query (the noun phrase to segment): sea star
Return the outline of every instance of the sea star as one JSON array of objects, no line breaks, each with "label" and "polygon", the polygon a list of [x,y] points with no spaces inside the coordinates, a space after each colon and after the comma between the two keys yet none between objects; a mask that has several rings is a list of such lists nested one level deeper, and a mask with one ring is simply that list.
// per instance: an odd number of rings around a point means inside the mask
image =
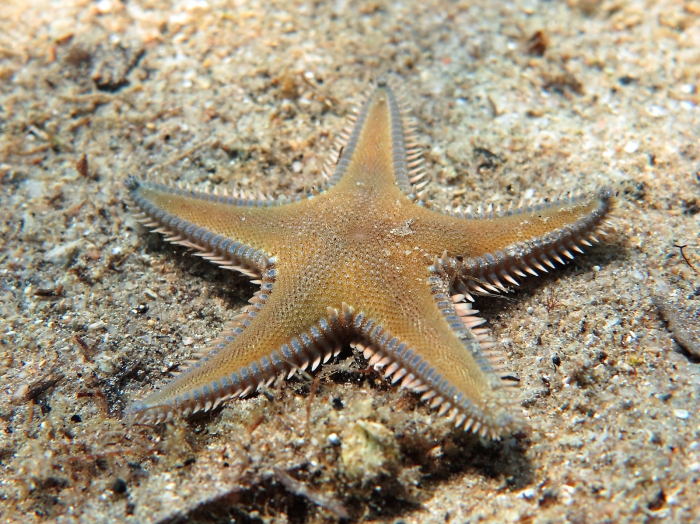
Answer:
[{"label": "sea star", "polygon": [[236,190],[231,194],[203,193],[130,178],[127,186],[145,224],[168,236],[167,240],[196,248],[205,259],[252,276],[261,287],[247,307],[191,368],[160,390],[133,404],[129,410],[140,422],[156,422],[169,419],[176,411],[184,415],[213,408],[230,397],[241,397],[282,375],[290,377],[300,369],[315,368],[348,344],[361,348],[370,365],[403,386],[419,392],[442,414],[451,413],[456,425],[493,439],[521,424],[497,372],[499,356],[469,301],[473,294],[506,291],[505,284],[517,285],[516,278],[542,271],[578,251],[602,228],[612,205],[612,191],[606,188],[587,198],[580,196],[523,208],[481,212],[435,211],[419,190],[425,182],[417,183],[425,175],[421,153],[406,122],[405,112],[386,83],[379,83],[345,129],[321,189],[293,198],[259,199]]}]

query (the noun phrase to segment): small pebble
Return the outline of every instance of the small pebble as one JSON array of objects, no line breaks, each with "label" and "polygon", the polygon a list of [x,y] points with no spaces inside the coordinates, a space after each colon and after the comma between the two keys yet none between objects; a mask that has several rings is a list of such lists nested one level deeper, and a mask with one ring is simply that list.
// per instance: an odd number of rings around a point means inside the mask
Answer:
[{"label": "small pebble", "polygon": [[115,479],[110,488],[113,493],[118,494],[122,494],[126,493],[127,489],[127,485],[125,481],[120,478],[116,478],[118,479]]},{"label": "small pebble", "polygon": [[102,321],[98,321],[96,322],[88,325],[88,331],[96,331],[107,327],[106,323]]},{"label": "small pebble", "polygon": [[328,441],[331,445],[335,446],[339,446],[341,445],[341,441],[337,434],[336,433],[332,433],[328,435]]},{"label": "small pebble", "polygon": [[524,490],[519,494],[518,493],[518,498],[523,498],[528,500],[532,500],[535,497],[536,493],[534,489],[533,488],[529,488]]},{"label": "small pebble", "polygon": [[627,153],[633,153],[637,151],[639,147],[640,143],[636,140],[630,140],[624,147],[624,151]]},{"label": "small pebble", "polygon": [[647,107],[647,112],[650,116],[655,117],[661,117],[667,114],[667,109],[658,105],[651,105]]},{"label": "small pebble", "polygon": [[689,414],[688,410],[682,409],[676,409],[674,410],[674,414],[677,418],[684,419],[688,419],[690,415]]}]

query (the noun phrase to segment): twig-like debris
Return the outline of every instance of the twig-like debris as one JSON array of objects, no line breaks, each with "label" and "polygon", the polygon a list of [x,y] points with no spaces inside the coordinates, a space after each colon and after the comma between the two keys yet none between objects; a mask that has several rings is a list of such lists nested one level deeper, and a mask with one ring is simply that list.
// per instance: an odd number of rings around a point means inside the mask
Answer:
[{"label": "twig-like debris", "polygon": [[696,274],[700,274],[700,270],[699,272],[691,263],[685,254],[683,250],[683,249],[687,247],[687,245],[678,245],[674,244],[674,248],[675,247],[679,248],[681,256],[682,256],[685,261],[688,265],[690,267],[694,270]]},{"label": "twig-like debris", "polygon": [[553,310],[557,308],[561,305],[559,300],[556,297],[553,289],[550,289],[548,294],[545,299],[544,304],[545,309],[548,314]]},{"label": "twig-like debris", "polygon": [[336,161],[336,166],[339,163],[342,156],[343,151],[345,146],[341,146],[338,152],[337,160]]},{"label": "twig-like debris", "polygon": [[76,163],[75,167],[77,172],[82,176],[87,178],[89,174],[88,161],[86,153],[82,155]]},{"label": "twig-like debris", "polygon": [[88,359],[88,360],[92,360],[93,355],[94,357],[95,351],[78,335],[74,335],[74,339],[75,341],[81,349],[83,353]]},{"label": "twig-like debris", "polygon": [[29,389],[25,395],[26,400],[34,400],[47,390],[54,386],[64,378],[64,374],[58,374],[54,375],[50,374],[48,376],[44,377],[33,384]]},{"label": "twig-like debris", "polygon": [[34,295],[38,297],[47,298],[57,298],[61,296],[63,292],[63,286],[59,286],[56,288],[40,288],[34,291]]},{"label": "twig-like debris", "polygon": [[273,470],[275,475],[280,482],[287,490],[295,495],[303,497],[324,509],[328,510],[340,518],[349,518],[349,514],[343,504],[334,497],[313,490],[305,484],[293,478],[281,469],[275,467]]}]

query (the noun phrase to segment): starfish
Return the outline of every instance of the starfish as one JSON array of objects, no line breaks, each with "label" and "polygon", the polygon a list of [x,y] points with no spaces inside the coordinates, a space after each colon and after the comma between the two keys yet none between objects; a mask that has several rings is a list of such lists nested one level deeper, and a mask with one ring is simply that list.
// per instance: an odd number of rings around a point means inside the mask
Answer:
[{"label": "starfish", "polygon": [[591,243],[604,228],[614,200],[609,187],[588,196],[565,197],[555,202],[486,211],[436,211],[422,191],[425,167],[405,110],[389,86],[380,81],[352,117],[325,171],[322,187],[293,198],[258,198],[238,190],[224,194],[201,192],[131,177],[127,183],[132,201],[141,213],[139,219],[174,242],[196,249],[201,257],[251,276],[260,287],[248,305],[189,369],[158,391],[134,402],[128,410],[138,422],[151,423],[214,408],[226,399],[245,396],[280,376],[289,377],[310,366],[312,370],[349,344],[363,352],[370,365],[401,386],[419,392],[441,415],[450,414],[457,426],[494,439],[522,424],[498,370],[501,357],[472,304],[474,295],[508,291],[507,285],[518,286],[518,278],[545,272]]}]

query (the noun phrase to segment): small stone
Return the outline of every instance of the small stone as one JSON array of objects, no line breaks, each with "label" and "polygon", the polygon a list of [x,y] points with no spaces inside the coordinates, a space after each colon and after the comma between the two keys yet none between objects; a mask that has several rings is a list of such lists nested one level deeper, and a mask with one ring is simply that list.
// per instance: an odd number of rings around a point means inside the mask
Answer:
[{"label": "small stone", "polygon": [[519,494],[518,493],[518,498],[523,498],[527,500],[531,500],[535,497],[536,493],[534,489],[533,488],[529,488],[524,490]]},{"label": "small stone", "polygon": [[674,414],[677,418],[682,419],[688,419],[690,415],[688,411],[689,410],[681,409],[674,409]]},{"label": "small stone", "polygon": [[127,485],[125,481],[120,478],[115,479],[115,480],[110,488],[113,493],[118,494],[122,494],[126,493],[127,489]]},{"label": "small stone", "polygon": [[108,326],[107,325],[106,323],[102,321],[98,321],[96,322],[88,325],[88,331],[95,331],[99,330],[104,329]]},{"label": "small stone", "polygon": [[627,153],[633,153],[637,151],[639,147],[640,143],[636,140],[630,140],[624,147],[624,151]]},{"label": "small stone", "polygon": [[329,443],[330,444],[334,446],[340,446],[342,442],[341,441],[339,437],[336,433],[332,433],[328,435],[327,439]]},{"label": "small stone", "polygon": [[661,117],[667,114],[667,109],[658,105],[653,104],[647,107],[647,112],[649,116],[656,117],[656,118]]}]

